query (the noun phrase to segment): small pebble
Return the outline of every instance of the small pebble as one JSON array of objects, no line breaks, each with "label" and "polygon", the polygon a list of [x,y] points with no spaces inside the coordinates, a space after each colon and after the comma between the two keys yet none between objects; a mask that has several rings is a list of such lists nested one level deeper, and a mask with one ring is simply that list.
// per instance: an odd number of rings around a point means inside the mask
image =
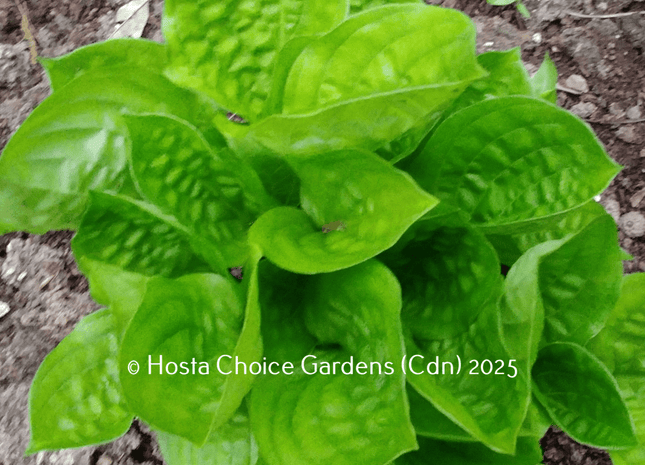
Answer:
[{"label": "small pebble", "polygon": [[632,126],[624,126],[619,128],[616,134],[618,138],[622,140],[627,143],[635,143],[637,138],[635,130]]},{"label": "small pebble", "polygon": [[645,158],[645,148],[643,149],[641,149],[640,153],[640,157],[643,158]]},{"label": "small pebble", "polygon": [[634,238],[641,237],[645,235],[645,218],[642,214],[638,212],[633,211],[620,216],[620,224],[621,228],[627,236]]},{"label": "small pebble", "polygon": [[640,119],[642,115],[642,114],[641,110],[639,106],[633,106],[626,111],[626,115],[628,119]]},{"label": "small pebble", "polygon": [[601,11],[606,11],[608,8],[608,3],[606,2],[600,2],[599,4],[598,2],[597,8]]},{"label": "small pebble", "polygon": [[589,92],[589,87],[585,78],[579,75],[575,74],[570,76],[569,76],[565,82],[566,86],[573,90],[583,93]]},{"label": "small pebble", "polygon": [[111,465],[113,464],[113,460],[108,456],[106,455],[102,455],[98,460],[96,463],[96,465]]},{"label": "small pebble", "polygon": [[542,34],[538,32],[532,35],[532,41],[538,45],[542,43]]},{"label": "small pebble", "polygon": [[582,118],[587,118],[595,112],[597,108],[593,103],[589,102],[580,102],[571,107],[570,111],[576,115]]},{"label": "small pebble", "polygon": [[8,303],[1,301],[0,302],[0,318],[4,317],[5,315],[9,313],[10,309],[10,307]]}]

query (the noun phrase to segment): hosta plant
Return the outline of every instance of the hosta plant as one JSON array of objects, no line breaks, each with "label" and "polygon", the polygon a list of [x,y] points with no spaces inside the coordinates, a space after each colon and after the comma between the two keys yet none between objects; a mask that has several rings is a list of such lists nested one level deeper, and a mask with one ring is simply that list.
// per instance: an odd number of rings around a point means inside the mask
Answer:
[{"label": "hosta plant", "polygon": [[29,398],[31,437],[26,453],[104,443],[125,433],[136,416],[154,430],[168,465],[297,465],[536,464],[542,460],[538,440],[553,423],[581,442],[610,450],[616,464],[645,464],[645,299],[643,275],[622,276],[622,261],[629,257],[619,248],[615,221],[593,200],[619,171],[586,123],[555,105],[556,70],[548,58],[534,77],[527,75],[518,50],[475,54],[475,26],[463,13],[415,2],[325,0],[260,1],[166,0],[163,22],[165,44],[123,38],[85,47],[63,57],[41,60],[54,90],[14,134],[0,158],[0,232],[75,229],[72,250],[96,301],[106,308],[88,316],[46,357],[34,379]]}]

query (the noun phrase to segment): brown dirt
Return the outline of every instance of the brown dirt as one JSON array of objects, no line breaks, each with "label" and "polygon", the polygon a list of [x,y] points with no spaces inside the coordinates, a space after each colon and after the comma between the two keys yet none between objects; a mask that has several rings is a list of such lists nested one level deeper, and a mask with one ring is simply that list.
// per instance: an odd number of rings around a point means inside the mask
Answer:
[{"label": "brown dirt", "polygon": [[[584,93],[558,92],[559,104],[588,120],[609,154],[625,167],[602,196],[601,202],[616,218],[630,212],[645,213],[645,200],[638,201],[645,188],[645,122],[628,122],[645,117],[645,15],[604,18],[580,18],[566,12],[590,15],[607,15],[645,10],[645,0],[524,0],[532,15],[527,21],[512,7],[494,7],[481,0],[427,0],[431,3],[460,9],[473,18],[478,28],[478,51],[502,50],[521,45],[524,61],[535,70],[547,51],[558,67],[561,86],[568,87],[566,79],[573,75],[582,76],[588,88]],[[58,232],[40,236],[18,233],[0,236],[0,302],[9,303],[10,313],[0,319],[0,465],[19,464],[50,464],[107,465],[162,464],[155,440],[145,426],[135,422],[127,434],[110,444],[65,451],[40,453],[28,458],[21,457],[28,440],[27,395],[31,379],[42,360],[72,329],[79,319],[97,308],[87,292],[87,283],[77,270],[69,249],[70,232]],[[36,105],[49,94],[48,83],[40,66],[31,64],[28,44],[23,40],[16,0],[0,0],[0,152],[10,136]],[[27,9],[40,56],[52,57],[67,53],[82,45],[105,40],[114,29],[115,11],[128,0],[20,0]],[[606,465],[612,463],[606,453],[577,444],[553,427],[542,440],[545,465]],[[627,272],[645,271],[645,237],[629,237],[620,229],[621,245],[636,258],[624,265]],[[152,0],[150,18],[143,37],[162,41],[159,29],[162,0]]]}]

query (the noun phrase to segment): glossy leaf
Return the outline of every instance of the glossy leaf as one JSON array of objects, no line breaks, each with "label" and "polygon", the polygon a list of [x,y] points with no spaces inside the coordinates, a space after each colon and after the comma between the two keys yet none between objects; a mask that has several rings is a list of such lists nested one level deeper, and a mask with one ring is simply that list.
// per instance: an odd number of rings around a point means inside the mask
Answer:
[{"label": "glossy leaf", "polygon": [[[426,400],[412,388],[408,388],[407,391],[410,404],[411,419],[417,435],[442,441],[463,442],[480,442],[452,421],[432,404]],[[517,438],[524,438],[528,437],[536,439],[542,438],[552,423],[548,414],[537,401],[532,401]]]},{"label": "glossy leaf", "polygon": [[195,248],[212,263],[216,265],[219,272],[225,274],[228,268],[242,265],[248,256],[246,234],[250,225],[262,211],[269,209],[274,203],[265,192],[256,174],[246,162],[233,156],[225,145],[212,148],[193,127],[178,119],[160,115],[126,116],[132,142],[131,161],[136,184],[146,199],[167,214],[174,216],[189,233]]},{"label": "glossy leaf", "polygon": [[110,72],[118,71],[127,72],[127,68],[132,69],[143,69],[156,74],[161,74],[166,64],[167,59],[165,46],[149,40],[124,38],[96,43],[81,47],[68,54],[54,58],[40,58],[39,62],[43,67],[50,82],[52,92],[56,92],[79,76],[93,71]]},{"label": "glossy leaf", "polygon": [[197,2],[185,0],[168,0],[165,4],[162,28],[169,47],[171,62],[166,74],[176,83],[205,93],[230,110],[242,115],[248,121],[254,121],[262,109],[271,85],[271,76],[277,53],[290,38],[324,33],[344,20],[347,8],[345,0],[334,0],[323,2],[312,0],[264,1],[201,0]]},{"label": "glossy leaf", "polygon": [[0,196],[0,225],[5,224],[4,229],[22,230],[41,234],[49,230],[77,228],[87,202],[89,190],[115,192],[129,188],[127,161],[126,129],[118,116],[120,111],[170,113],[188,121],[203,131],[208,141],[223,140],[221,134],[210,125],[216,109],[186,90],[179,89],[152,69],[132,67],[121,68],[97,69],[82,75],[50,96],[36,108],[6,145],[0,160],[0,181],[4,188]]},{"label": "glossy leaf", "polygon": [[[401,303],[398,282],[386,267],[375,261],[369,261],[349,269],[307,278],[306,299],[300,304],[305,314],[281,320],[281,327],[288,326],[297,318],[304,319],[309,332],[317,338],[320,345],[310,353],[317,359],[294,360],[294,370],[292,375],[267,375],[258,379],[251,393],[250,413],[253,427],[263,459],[269,465],[388,463],[402,453],[416,448],[415,435],[409,420],[404,375],[393,366],[390,372],[385,363],[400,359],[404,355],[399,316]],[[324,363],[336,364],[336,374],[324,374]],[[277,305],[268,311],[279,312],[294,306]],[[347,374],[353,359],[352,375],[341,373],[342,363]],[[376,363],[380,364],[382,370],[379,374]],[[314,375],[314,362],[317,370]]]},{"label": "glossy leaf", "polygon": [[124,270],[148,276],[159,275],[169,277],[173,277],[192,272],[207,271],[209,266],[191,250],[189,232],[178,224],[173,218],[163,214],[153,206],[124,197],[91,192],[91,204],[72,242],[72,247],[76,257],[86,257],[93,260],[117,266]]},{"label": "glossy leaf", "polygon": [[535,395],[549,413],[558,426],[570,436],[579,442],[596,447],[617,449],[633,447],[637,443],[632,422],[625,403],[621,397],[616,381],[604,365],[589,352],[577,344],[569,343],[555,343],[546,346],[540,350],[537,361],[533,367],[532,373]]},{"label": "glossy leaf", "polygon": [[390,264],[402,285],[403,295],[403,308],[402,317],[404,322],[414,336],[424,339],[440,339],[449,338],[463,333],[472,325],[481,310],[497,288],[500,265],[494,250],[482,234],[474,230],[465,228],[443,228],[430,233],[426,239],[412,241],[401,251],[395,255],[396,263]]},{"label": "glossy leaf", "polygon": [[545,330],[544,337],[546,342],[568,341],[584,344],[601,330],[619,297],[622,274],[621,250],[618,244],[618,233],[613,219],[606,213],[596,219],[576,234],[565,241],[562,246],[545,258],[540,267],[539,279],[545,311]]},{"label": "glossy leaf", "polygon": [[419,438],[420,450],[404,455],[395,461],[393,465],[433,465],[437,463],[443,463],[453,465],[534,465],[542,461],[542,452],[537,438],[519,439],[515,456],[496,453],[481,444],[473,443],[468,444],[435,440],[427,438]]},{"label": "glossy leaf", "polygon": [[[476,62],[474,51],[475,28],[469,18],[459,12],[420,4],[402,4],[379,7],[354,15],[331,32],[308,44],[294,61],[285,83],[283,94],[282,114],[270,116],[251,128],[248,135],[278,153],[306,153],[354,147],[376,150],[420,126],[426,127],[471,82],[484,74]],[[426,132],[419,132],[417,144]]]},{"label": "glossy leaf", "polygon": [[[557,104],[557,93],[556,88],[558,77],[558,73],[554,63],[550,58],[548,52],[547,52],[540,67],[536,73],[531,79],[531,83],[534,96],[542,98],[554,104]],[[518,4],[518,9],[520,8]]]},{"label": "glossy leaf", "polygon": [[[457,425],[493,450],[508,454],[514,453],[518,435],[530,401],[530,390],[526,373],[521,371],[521,367],[510,360],[515,359],[504,348],[499,330],[498,290],[491,299],[480,308],[476,321],[463,333],[453,337],[432,340],[414,337],[409,323],[404,326],[407,352],[409,356],[407,380],[420,394]],[[414,326],[431,325],[433,320],[417,320]],[[424,358],[411,359],[416,355]]]},{"label": "glossy leaf", "polygon": [[[281,268],[298,273],[311,274],[338,270],[363,262],[392,246],[419,217],[436,205],[436,200],[418,187],[407,174],[390,166],[387,162],[372,153],[347,150],[288,160],[301,180],[301,201],[303,210],[290,207],[278,207],[262,215],[253,225],[249,233],[249,240],[262,248],[264,255]],[[343,223],[344,231],[323,232],[323,225],[339,221]],[[322,179],[326,185],[324,192],[318,188]],[[390,192],[398,193],[394,198]]]},{"label": "glossy leaf", "polygon": [[[149,281],[143,301],[125,333],[120,354],[121,378],[125,394],[132,411],[155,429],[177,435],[201,447],[211,432],[227,422],[231,418],[250,388],[253,378],[251,372],[234,371],[235,356],[248,365],[260,358],[262,347],[259,331],[259,309],[257,299],[257,257],[255,264],[251,263],[247,285],[241,287],[218,275],[207,274],[189,275],[173,280],[157,277]],[[130,361],[136,361],[142,369],[136,374],[130,374],[128,370]],[[219,369],[217,363],[222,355],[230,356],[222,358]],[[245,300],[244,289],[249,289]]]},{"label": "glossy leaf", "polygon": [[587,202],[605,189],[620,167],[608,157],[590,128],[571,114],[541,100],[518,96],[512,96],[482,101],[454,114],[439,126],[420,154],[412,163],[408,170],[424,189],[467,214],[471,222],[489,234],[507,234],[533,232],[542,228],[544,222],[558,220],[559,216]]},{"label": "glossy leaf", "polygon": [[632,450],[611,452],[612,459],[616,465],[640,465],[645,463],[645,409],[645,273],[636,273],[623,277],[620,298],[602,331],[590,341],[587,347],[590,351],[606,364],[617,380],[622,394],[635,425],[639,445]]},{"label": "glossy leaf", "polygon": [[117,364],[118,338],[113,318],[109,310],[101,310],[82,319],[71,333],[46,357],[35,375],[29,395],[29,419],[31,430],[31,437],[26,453],[31,454],[44,450],[72,448],[109,442],[127,432],[133,417],[126,404],[120,384]]},{"label": "glossy leaf", "polygon": [[[89,283],[91,296],[94,301],[109,308],[114,318],[114,323],[117,334],[121,337],[142,302],[145,292],[149,277],[141,274],[126,271],[119,267],[90,259],[86,256],[76,256],[77,264]],[[163,265],[157,270],[152,274],[164,274]]]},{"label": "glossy leaf", "polygon": [[483,69],[487,71],[488,75],[470,84],[454,103],[446,113],[450,114],[486,99],[515,95],[532,96],[532,91],[529,75],[522,61],[520,48],[516,47],[507,51],[494,51],[483,53],[477,56],[477,62]]},{"label": "glossy leaf", "polygon": [[162,456],[166,465],[255,465],[257,461],[257,446],[252,436],[248,416],[244,407],[234,414],[230,421],[217,430],[212,432],[204,445],[198,448],[189,441],[174,435],[160,431],[156,434]]}]

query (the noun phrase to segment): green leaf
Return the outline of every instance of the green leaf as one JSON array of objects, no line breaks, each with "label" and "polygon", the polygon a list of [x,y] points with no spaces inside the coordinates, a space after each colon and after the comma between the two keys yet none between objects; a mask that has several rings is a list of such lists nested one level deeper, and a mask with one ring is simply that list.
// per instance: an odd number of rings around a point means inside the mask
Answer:
[{"label": "green leaf", "polygon": [[420,154],[411,164],[408,170],[424,189],[450,205],[460,209],[470,217],[470,221],[488,234],[507,234],[531,232],[542,228],[545,221],[557,221],[562,214],[582,205],[604,190],[619,170],[619,166],[609,158],[589,127],[573,115],[542,100],[519,96],[512,96],[482,101],[452,115],[438,127]]},{"label": "green leaf", "polygon": [[[349,150],[288,159],[301,181],[301,201],[303,210],[290,207],[278,207],[262,215],[252,226],[249,233],[249,241],[260,246],[265,256],[281,268],[298,273],[311,274],[338,270],[363,262],[394,245],[408,227],[436,204],[436,200],[418,187],[407,174],[391,166],[381,158],[369,152]],[[336,222],[342,223],[345,230],[324,231],[324,226]],[[322,179],[326,185],[324,192],[319,187]],[[390,192],[398,193],[394,198]]]},{"label": "green leaf", "polygon": [[[240,286],[218,275],[206,274],[189,275],[173,280],[155,277],[149,281],[143,301],[125,333],[120,354],[120,369],[123,389],[132,411],[155,429],[174,434],[190,441],[200,448],[211,433],[231,418],[250,388],[254,376],[247,370],[234,371],[236,359],[248,365],[261,358],[262,345],[259,330],[259,308],[257,300],[257,265],[258,255],[254,255],[246,285]],[[128,372],[130,361],[136,361],[141,369],[136,375]]]},{"label": "green leaf", "polygon": [[515,2],[517,0],[487,0],[487,3],[497,6],[502,6],[509,5]]},{"label": "green leaf", "polygon": [[419,437],[420,449],[402,456],[395,461],[393,465],[428,465],[440,463],[454,465],[534,465],[542,461],[542,451],[537,438],[519,439],[515,456],[496,453],[481,444],[474,443],[466,444],[458,442],[448,442]]},{"label": "green leaf", "polygon": [[[497,452],[511,454],[515,452],[516,441],[530,401],[528,375],[504,347],[499,328],[499,314],[498,301],[500,293],[499,287],[490,300],[472,311],[480,312],[477,318],[467,330],[457,336],[432,340],[413,336],[411,325],[404,326],[408,359],[406,363],[408,382],[426,399],[451,420],[475,438]],[[433,320],[419,320],[414,326],[433,325]]]},{"label": "green leaf", "polygon": [[[527,19],[531,17],[530,11],[528,9],[521,1],[517,0],[516,5],[516,7],[518,11],[523,17]],[[550,100],[553,98],[549,96],[550,97],[545,97],[545,99]],[[556,96],[555,95],[557,101],[557,94]]]},{"label": "green leaf", "polygon": [[606,213],[593,221],[575,235],[564,240],[563,244],[541,262],[539,278],[545,312],[544,338],[546,342],[568,341],[584,344],[601,330],[619,297],[622,275],[621,251],[619,246],[616,225],[611,217]]},{"label": "green leaf", "polygon": [[121,389],[117,364],[118,338],[113,318],[109,310],[101,310],[83,318],[69,335],[44,359],[33,380],[29,395],[29,419],[31,430],[31,437],[26,453],[31,454],[44,450],[72,448],[109,442],[127,432],[133,417],[127,407]]},{"label": "green leaf", "polygon": [[420,3],[420,0],[350,0],[350,9],[349,14],[352,15],[364,10],[379,7],[383,5],[395,4],[408,3]]},{"label": "green leaf", "polygon": [[[411,419],[417,435],[443,441],[464,442],[478,442],[478,440],[456,424],[413,389],[408,387],[407,392],[410,404]],[[551,419],[541,405],[534,400],[530,405],[519,433],[518,438],[530,437],[537,439],[542,438],[551,425]]]},{"label": "green leaf", "polygon": [[633,450],[611,452],[612,461],[617,465],[640,465],[645,464],[645,410],[645,273],[636,273],[623,277],[620,298],[602,331],[588,343],[587,348],[606,364],[617,380],[622,395],[630,412],[635,425],[639,446]]},{"label": "green leaf", "polygon": [[175,219],[163,214],[154,206],[125,197],[95,192],[90,192],[91,204],[72,242],[72,248],[76,258],[83,257],[117,266],[124,270],[148,276],[159,275],[169,277],[180,276],[191,272],[208,271],[208,265],[191,250],[190,243],[190,234]]},{"label": "green leaf", "polygon": [[550,255],[562,245],[563,241],[550,241],[538,245],[528,251],[512,266],[507,275],[504,285],[504,293],[500,302],[500,324],[503,343],[507,350],[517,358],[525,373],[529,373],[536,359],[545,324],[545,312],[539,275],[542,263],[548,259]]},{"label": "green leaf", "polygon": [[[554,104],[557,104],[557,97],[556,86],[558,77],[558,73],[555,65],[547,52],[540,67],[536,73],[531,79],[531,84],[534,96],[542,98]],[[522,11],[522,8],[526,9],[521,2],[517,4],[518,10]]]},{"label": "green leaf", "polygon": [[165,4],[162,28],[169,47],[170,63],[166,73],[172,80],[182,86],[193,88],[208,95],[230,110],[242,115],[247,121],[254,121],[261,111],[271,87],[272,72],[278,52],[290,38],[323,33],[333,28],[344,19],[347,7],[345,0],[334,0],[323,2],[312,0],[268,0],[261,2],[249,0],[239,1],[201,0],[197,2],[186,0],[167,0]]},{"label": "green leaf", "polygon": [[[317,343],[316,338],[310,334],[304,322],[302,304],[307,296],[306,291],[311,276],[297,274],[285,271],[266,260],[259,263],[259,282],[260,304],[262,311],[262,335],[265,349],[264,354],[267,360],[274,360],[281,363],[300,360],[314,349]],[[285,320],[290,323],[284,325]]]},{"label": "green leaf", "polygon": [[[142,302],[145,292],[149,277],[141,274],[126,271],[117,266],[93,260],[85,256],[77,256],[76,260],[79,268],[88,281],[92,298],[97,303],[107,306],[114,318],[114,323],[117,334],[121,337]],[[154,274],[165,274],[160,266],[159,273],[156,269]]]},{"label": "green leaf", "polygon": [[68,54],[54,58],[40,58],[39,62],[43,67],[50,82],[52,92],[56,92],[76,78],[91,71],[110,72],[121,70],[126,73],[128,69],[143,69],[161,75],[166,64],[167,59],[165,46],[149,40],[126,38],[119,38],[81,47]]},{"label": "green leaf", "polygon": [[256,465],[258,457],[257,446],[251,432],[248,415],[245,408],[241,407],[235,414],[230,421],[217,430],[213,431],[202,447],[196,447],[190,442],[180,437],[161,431],[156,432],[159,447],[165,463],[169,465]]},{"label": "green leaf", "polygon": [[479,312],[497,289],[500,266],[496,253],[483,235],[475,230],[463,228],[442,228],[431,233],[423,240],[415,240],[396,255],[396,262],[391,263],[384,259],[393,269],[402,285],[403,293],[403,307],[402,318],[405,326],[409,328],[414,337],[425,339],[441,339],[453,337],[466,332],[477,318]]},{"label": "green leaf", "polygon": [[541,349],[532,371],[534,394],[546,409],[558,426],[576,441],[596,447],[611,449],[622,449],[632,447],[637,444],[633,425],[626,406],[620,394],[617,382],[605,366],[594,356],[584,348],[574,343],[553,343]]},{"label": "green leaf", "polygon": [[247,232],[250,224],[263,212],[276,204],[265,192],[257,175],[245,161],[234,156],[225,145],[210,147],[195,128],[178,119],[160,115],[142,115],[138,116],[125,116],[132,142],[132,153],[131,160],[135,181],[143,196],[167,214],[174,216],[183,227],[188,230],[195,248],[213,264],[220,273],[225,274],[228,268],[243,264],[248,255]]},{"label": "green leaf", "polygon": [[[484,74],[475,59],[475,27],[468,17],[456,11],[419,4],[400,4],[375,8],[352,16],[331,32],[307,44],[291,66],[283,92],[282,114],[271,116],[250,127],[249,136],[278,153],[309,153],[353,147],[376,150],[409,132],[428,126],[451,101],[471,82]],[[426,132],[417,130],[417,144]]]},{"label": "green leaf", "polygon": [[[251,393],[250,414],[253,428],[263,459],[269,465],[313,465],[318,464],[353,465],[357,463],[389,463],[402,453],[416,448],[415,434],[409,419],[404,376],[396,367],[389,365],[403,356],[403,345],[399,315],[401,304],[400,289],[395,277],[384,265],[372,260],[349,269],[307,278],[306,299],[300,304],[305,313],[280,320],[280,328],[293,324],[294,320],[304,318],[307,327],[321,344],[308,355],[317,357],[304,360],[292,360],[294,366],[292,375],[266,375],[258,378]],[[292,306],[275,305],[266,312],[291,311]],[[325,374],[326,367],[334,366],[337,374]]]},{"label": "green leaf", "polygon": [[50,96],[33,111],[7,144],[0,159],[0,222],[6,229],[27,231],[40,234],[50,230],[77,228],[87,202],[89,190],[116,192],[127,189],[130,184],[127,166],[127,130],[118,116],[119,112],[161,112],[173,114],[188,121],[202,131],[210,142],[224,139],[211,124],[216,109],[189,92],[178,88],[152,69],[131,67],[98,69],[81,75]]},{"label": "green leaf", "polygon": [[489,73],[486,77],[473,82],[459,97],[446,113],[451,114],[459,110],[483,100],[498,97],[514,95],[521,95],[532,96],[532,90],[529,75],[522,61],[520,46],[506,51],[493,51],[484,53],[477,56],[477,60],[480,66]]}]

